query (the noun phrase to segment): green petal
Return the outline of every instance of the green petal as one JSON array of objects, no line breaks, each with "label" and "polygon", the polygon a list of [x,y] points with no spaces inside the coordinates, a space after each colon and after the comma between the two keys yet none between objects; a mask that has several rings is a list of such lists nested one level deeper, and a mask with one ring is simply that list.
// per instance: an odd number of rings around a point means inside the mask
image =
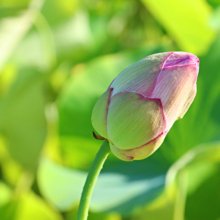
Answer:
[{"label": "green petal", "polygon": [[116,147],[112,144],[110,143],[109,142],[110,148],[111,150],[114,155],[120,159],[124,161],[133,161],[133,157],[131,156],[126,155]]},{"label": "green petal", "polygon": [[129,150],[121,150],[121,153],[124,153],[124,155],[129,155],[133,157],[135,161],[136,160],[140,160],[144,159],[148,157],[158,149],[162,143],[166,135],[167,134],[163,134],[159,136],[152,141],[147,144],[137,148]]},{"label": "green petal", "polygon": [[189,96],[186,101],[184,105],[180,115],[178,119],[184,118],[183,117],[189,108],[193,101],[196,95],[197,89],[197,88],[195,85],[194,87],[189,95]]},{"label": "green petal", "polygon": [[110,87],[114,88],[112,96],[120,92],[127,91],[140,93],[144,95],[145,96],[150,96],[151,94],[164,61],[170,54],[170,52],[165,52],[167,53],[154,54],[147,57],[137,62],[126,69],[117,76],[113,82]]},{"label": "green petal", "polygon": [[106,129],[107,111],[108,107],[108,102],[110,95],[111,91],[109,88],[98,100],[95,105],[92,114],[92,124],[94,128],[99,134],[100,135],[105,138],[108,139],[108,137]]},{"label": "green petal", "polygon": [[112,143],[120,149],[132,149],[140,146],[150,141],[156,137],[164,131],[166,125],[160,100],[156,99],[151,99],[144,97],[139,94],[127,92],[119,93],[112,97],[110,102],[108,114],[107,119],[107,128],[108,136]]}]

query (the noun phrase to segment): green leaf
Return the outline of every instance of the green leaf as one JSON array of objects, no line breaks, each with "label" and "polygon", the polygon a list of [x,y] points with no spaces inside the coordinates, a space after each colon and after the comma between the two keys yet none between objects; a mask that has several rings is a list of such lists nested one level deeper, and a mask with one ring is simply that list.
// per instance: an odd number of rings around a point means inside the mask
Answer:
[{"label": "green leaf", "polygon": [[73,167],[77,169],[80,169],[87,170],[90,166],[91,165],[100,146],[100,142],[93,138],[86,138],[78,136],[74,136],[76,137],[62,137],[61,139],[62,157],[63,161],[66,166]]},{"label": "green leaf", "polygon": [[173,38],[174,38],[181,49],[182,50],[198,54],[203,54],[208,48],[214,39],[215,33],[209,26],[209,19],[212,11],[209,5],[205,1],[195,0],[196,1],[186,0],[182,1],[176,0],[160,0],[159,2],[154,0],[141,0],[154,16],[164,27]]},{"label": "green leaf", "polygon": [[38,172],[38,182],[41,193],[45,196],[45,198],[57,208],[61,210],[67,210],[78,202],[81,194],[82,188],[86,178],[86,173],[69,169],[55,164],[47,160],[42,160]]},{"label": "green leaf", "polygon": [[7,145],[10,153],[13,158],[21,164],[24,168],[31,170],[36,168],[40,154],[42,148],[46,137],[46,121],[44,111],[45,104],[44,89],[44,76],[36,70],[32,69],[27,69],[21,71],[18,75],[8,94],[5,95],[0,103],[0,125],[1,131],[4,135],[6,139]]},{"label": "green leaf", "polygon": [[6,204],[10,201],[12,194],[11,189],[6,185],[2,182],[0,182],[0,196],[1,194],[0,199],[0,207]]},{"label": "green leaf", "polygon": [[43,0],[36,2],[33,1],[30,5],[28,9],[18,16],[14,17],[8,17],[1,20],[0,27],[0,58],[1,56],[0,63],[0,72],[4,66],[4,65],[8,60],[12,54],[19,44],[22,39],[32,26],[32,22],[35,18],[37,14],[37,9],[38,11],[41,7]]},{"label": "green leaf", "polygon": [[199,187],[195,188],[197,189],[187,197],[187,201],[185,211],[185,215],[186,219],[191,220],[199,219],[200,220],[214,220],[219,219],[220,215],[219,205],[220,203],[220,194],[218,190],[217,190],[220,184],[220,171],[219,166],[215,168],[215,170],[209,176],[209,178],[206,178]]},{"label": "green leaf", "polygon": [[141,211],[141,212],[136,215],[131,217],[131,220],[144,220],[148,219],[155,220],[161,220],[161,219],[165,220],[169,220],[173,219],[173,215],[175,204],[175,198],[173,195],[168,197],[166,192],[165,191],[162,195],[148,206]]},{"label": "green leaf", "polygon": [[[143,166],[142,160],[137,163],[130,164],[123,162],[125,164],[115,166],[115,168],[111,167],[108,171],[104,169],[100,175],[94,190],[91,202],[91,210],[97,212],[118,212],[125,216],[128,216],[156,198],[160,193],[164,186],[164,168],[158,168],[158,166],[149,161],[154,171],[146,171],[146,169],[141,169]],[[60,210],[67,210],[77,204],[80,198],[81,193],[87,174],[86,172],[79,171],[63,167],[47,160],[43,160],[40,165],[38,173],[38,183],[42,194],[47,200]],[[127,167],[127,174],[120,173]],[[139,174],[136,173],[137,170],[141,170]]]},{"label": "green leaf", "polygon": [[30,193],[22,196],[17,203],[16,216],[14,220],[31,220],[29,219],[36,220],[61,220],[63,219],[60,214],[59,214],[47,205],[45,201],[44,201],[38,196],[33,193]]},{"label": "green leaf", "polygon": [[206,0],[208,4],[210,4],[213,8],[217,8],[220,4],[220,1],[218,0]]},{"label": "green leaf", "polygon": [[[189,151],[172,165],[169,169],[167,175],[166,181],[168,185],[172,185],[174,182],[179,171],[189,166],[202,163],[202,164],[207,163],[215,163],[220,162],[220,143],[218,142],[216,143],[211,143],[202,145],[194,148]],[[200,173],[198,171],[197,173],[194,177],[197,182],[198,178],[202,176],[198,174]]]},{"label": "green leaf", "polygon": [[13,193],[10,187],[4,183],[2,182],[0,182],[0,213],[1,219],[5,220],[14,219],[15,213],[15,206],[16,205],[12,204],[12,199]]},{"label": "green leaf", "polygon": [[36,195],[32,192],[30,192],[26,194],[22,194],[17,200],[12,197],[13,196],[12,191],[8,186],[1,182],[0,183],[0,213],[1,219],[6,220],[27,220],[31,219],[36,220],[42,219],[40,220],[62,220],[63,218],[55,211],[47,205],[45,201],[43,201],[40,197]]},{"label": "green leaf", "polygon": [[[220,213],[218,205],[220,200],[219,193],[213,193],[215,188],[219,185],[219,177],[220,169],[219,171],[220,153],[220,142],[216,142],[202,145],[194,148],[189,151],[175,163],[172,165],[167,174],[166,181],[168,191],[174,187],[172,186],[177,186],[178,191],[176,199],[175,211],[174,212],[176,217],[181,218],[185,217],[190,220],[197,219],[217,219]],[[203,207],[201,211],[197,211],[202,207]]]}]

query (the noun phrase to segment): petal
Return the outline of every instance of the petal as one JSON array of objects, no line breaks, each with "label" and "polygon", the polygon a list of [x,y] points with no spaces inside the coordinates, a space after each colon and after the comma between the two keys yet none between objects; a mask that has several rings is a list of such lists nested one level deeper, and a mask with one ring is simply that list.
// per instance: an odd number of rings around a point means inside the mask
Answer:
[{"label": "petal", "polygon": [[126,161],[133,161],[134,158],[131,156],[126,155],[120,150],[111,143],[109,143],[110,147],[111,150],[114,155],[120,159]]},{"label": "petal", "polygon": [[125,92],[123,93],[119,93],[112,97],[110,101],[109,109],[107,119],[107,131],[109,139],[112,143],[120,149],[132,149],[140,146],[150,141],[156,137],[165,130],[166,124],[163,112],[161,101],[157,99],[150,99],[135,93]]},{"label": "petal", "polygon": [[168,56],[170,56],[171,52],[166,52],[168,53],[162,53],[151,55],[137,62],[126,69],[117,76],[110,86],[111,88],[115,88],[114,89],[112,96],[119,92],[125,91],[136,92],[141,94],[145,96],[149,96],[151,94],[158,76],[160,72],[164,62]]},{"label": "petal", "polygon": [[183,117],[189,108],[193,101],[196,95],[197,89],[195,85],[194,87],[191,93],[190,93],[188,98],[183,107],[183,108],[179,117],[179,119],[183,118]]},{"label": "petal", "polygon": [[172,52],[168,58],[165,62],[163,68],[176,66],[174,67],[189,65],[194,65],[196,64],[199,69],[199,59],[193,54],[185,52]]},{"label": "petal", "polygon": [[166,135],[166,133],[163,133],[151,141],[146,144],[143,145],[137,148],[129,150],[121,150],[122,153],[124,153],[124,155],[128,155],[133,157],[135,161],[136,160],[140,160],[144,159],[148,157],[158,149],[163,142],[164,139]]},{"label": "petal", "polygon": [[164,111],[167,121],[167,130],[169,130],[175,121],[179,118],[186,112],[189,107],[195,96],[194,88],[195,88],[198,71],[198,67],[194,64],[190,65],[184,65],[182,66],[176,65],[164,67],[159,76],[153,92],[151,98],[160,98],[162,102]]},{"label": "petal", "polygon": [[92,113],[92,117],[91,121],[94,128],[101,136],[107,139],[108,139],[108,137],[106,127],[107,127],[106,124],[107,117],[108,105],[109,99],[112,92],[111,88],[110,90],[109,88],[98,100],[95,105]]}]

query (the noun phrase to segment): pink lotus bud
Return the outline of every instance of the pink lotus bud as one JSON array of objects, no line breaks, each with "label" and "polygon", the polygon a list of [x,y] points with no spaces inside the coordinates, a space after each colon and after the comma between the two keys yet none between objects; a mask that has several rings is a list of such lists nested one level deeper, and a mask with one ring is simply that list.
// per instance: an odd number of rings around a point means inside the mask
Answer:
[{"label": "pink lotus bud", "polygon": [[162,143],[166,135],[176,120],[183,117],[191,104],[196,94],[196,84],[199,67],[199,60],[195,55],[184,52],[168,52],[151,55],[137,62],[126,69],[114,79],[106,92],[98,100],[93,110],[92,117],[92,122],[93,126],[100,135],[109,141],[112,152],[119,158],[126,161],[144,159],[152,154]]}]

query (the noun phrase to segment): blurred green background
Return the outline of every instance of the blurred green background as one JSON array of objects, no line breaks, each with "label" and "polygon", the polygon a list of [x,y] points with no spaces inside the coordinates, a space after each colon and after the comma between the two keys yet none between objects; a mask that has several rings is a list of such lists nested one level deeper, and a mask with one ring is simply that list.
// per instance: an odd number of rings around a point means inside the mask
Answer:
[{"label": "blurred green background", "polygon": [[81,191],[89,168],[102,142],[94,139],[92,135],[93,128],[90,121],[92,109],[97,99],[106,89],[110,83],[122,70],[142,58],[153,53],[168,51],[186,51],[196,54],[200,59],[200,69],[198,81],[198,92],[195,100],[184,118],[176,122],[158,151],[143,161],[126,162],[120,161],[110,153],[109,157],[101,173],[93,194],[89,216],[90,220],[220,220],[220,0],[79,0],[38,0],[34,1],[24,0],[0,0],[0,220],[75,220]]}]

